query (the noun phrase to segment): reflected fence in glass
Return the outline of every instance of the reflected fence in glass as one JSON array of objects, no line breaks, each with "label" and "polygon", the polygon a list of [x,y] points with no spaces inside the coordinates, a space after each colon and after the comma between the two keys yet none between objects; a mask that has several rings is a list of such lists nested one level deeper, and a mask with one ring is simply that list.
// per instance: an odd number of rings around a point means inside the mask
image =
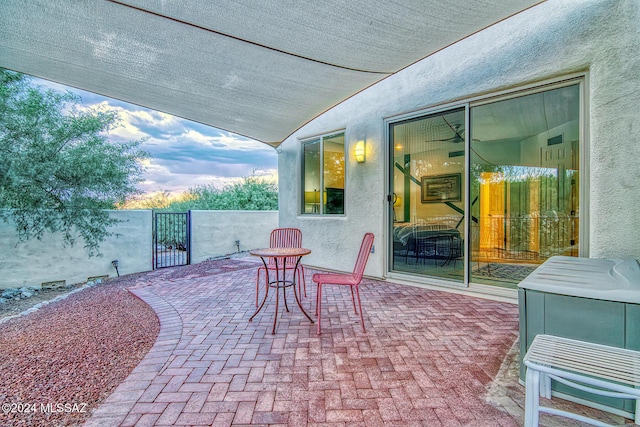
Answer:
[{"label": "reflected fence in glass", "polygon": [[485,261],[509,259],[514,260],[528,260],[542,262],[552,256],[559,255],[576,255],[577,251],[576,241],[573,237],[577,226],[577,218],[560,213],[554,215],[542,216],[498,217],[486,217],[480,219],[480,224],[471,224],[472,259],[476,261]]},{"label": "reflected fence in glass", "polygon": [[482,217],[478,223],[471,224],[470,257],[470,282],[503,286],[514,288],[539,265],[549,258],[557,255],[578,256],[577,232],[578,228],[578,218],[558,212],[542,216]]}]

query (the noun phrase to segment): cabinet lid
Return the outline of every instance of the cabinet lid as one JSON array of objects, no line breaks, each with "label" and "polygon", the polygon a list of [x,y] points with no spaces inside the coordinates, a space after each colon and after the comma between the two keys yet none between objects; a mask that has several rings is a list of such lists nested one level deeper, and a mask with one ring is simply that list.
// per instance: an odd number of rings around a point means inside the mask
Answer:
[{"label": "cabinet lid", "polygon": [[548,259],[518,285],[520,288],[550,293],[621,302],[636,303],[640,304],[640,265],[636,259],[603,259],[556,256]]}]

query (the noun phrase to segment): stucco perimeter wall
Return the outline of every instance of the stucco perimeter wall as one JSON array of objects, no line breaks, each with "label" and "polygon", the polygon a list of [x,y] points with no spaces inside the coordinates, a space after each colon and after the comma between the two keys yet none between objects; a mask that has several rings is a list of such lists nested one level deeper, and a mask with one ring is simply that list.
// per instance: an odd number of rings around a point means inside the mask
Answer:
[{"label": "stucco perimeter wall", "polygon": [[208,259],[237,252],[236,240],[240,240],[240,252],[261,247],[269,247],[270,231],[278,227],[278,211],[213,211],[191,210],[191,217],[192,232],[191,241],[191,263],[197,263]]},{"label": "stucco perimeter wall", "polygon": [[[640,130],[638,111],[640,103],[640,2],[636,0],[548,0],[430,56],[352,97],[308,123],[283,142],[279,149],[280,226],[298,226],[314,252],[305,259],[305,263],[331,269],[351,270],[363,232],[374,231],[376,251],[371,255],[366,274],[384,277],[386,270],[386,251],[380,249],[388,245],[386,187],[387,166],[385,120],[412,112],[447,106],[462,106],[465,101],[579,74],[586,74],[586,166],[581,171],[581,184],[588,187],[588,197],[581,199],[580,217],[589,227],[580,237],[588,243],[584,255],[595,257],[625,257],[640,258],[640,239],[637,232],[640,222]],[[300,214],[301,151],[300,140],[344,128],[348,156],[346,164],[345,216],[337,218],[323,218]],[[353,152],[355,143],[364,138],[367,144],[367,161],[363,164],[356,163]]]},{"label": "stucco perimeter wall", "polygon": [[72,246],[65,246],[60,234],[45,234],[41,240],[33,239],[19,244],[13,223],[0,222],[0,289],[28,286],[39,286],[44,282],[49,282],[65,280],[67,284],[81,283],[94,276],[116,276],[116,269],[111,265],[111,260],[118,260],[120,275],[152,270],[152,212],[148,210],[132,210],[130,211],[112,211],[109,215],[121,221],[110,230],[117,233],[100,244],[101,256],[88,257],[81,240]]},{"label": "stucco perimeter wall", "polygon": [[[72,246],[64,246],[62,237],[57,234],[45,234],[41,240],[34,239],[22,243],[18,242],[13,223],[0,223],[0,289],[28,286],[39,286],[43,283],[65,280],[67,284],[81,283],[94,276],[117,276],[111,261],[118,259],[120,275],[152,270],[152,210],[147,210],[110,211],[111,216],[121,221],[111,229],[116,234],[100,244],[101,257],[88,257],[81,241]],[[197,263],[211,258],[235,253],[238,249],[234,241],[239,240],[241,251],[269,246],[270,231],[278,226],[278,211],[191,211],[191,263]]]}]

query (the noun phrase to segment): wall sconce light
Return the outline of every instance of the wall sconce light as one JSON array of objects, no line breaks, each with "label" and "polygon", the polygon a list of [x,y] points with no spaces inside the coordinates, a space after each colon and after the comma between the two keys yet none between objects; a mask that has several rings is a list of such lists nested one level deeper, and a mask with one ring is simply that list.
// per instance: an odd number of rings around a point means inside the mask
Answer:
[{"label": "wall sconce light", "polygon": [[366,142],[363,140],[361,140],[356,143],[355,148],[355,157],[357,162],[360,163],[364,163],[366,160]]}]

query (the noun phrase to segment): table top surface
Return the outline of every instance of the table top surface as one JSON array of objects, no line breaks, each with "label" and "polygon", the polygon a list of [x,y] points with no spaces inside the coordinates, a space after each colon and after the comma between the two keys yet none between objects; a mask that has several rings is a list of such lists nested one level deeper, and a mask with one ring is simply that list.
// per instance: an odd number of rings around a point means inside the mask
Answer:
[{"label": "table top surface", "polygon": [[258,249],[254,249],[248,252],[252,255],[262,257],[287,257],[302,256],[310,254],[312,250],[305,248],[262,248]]}]

